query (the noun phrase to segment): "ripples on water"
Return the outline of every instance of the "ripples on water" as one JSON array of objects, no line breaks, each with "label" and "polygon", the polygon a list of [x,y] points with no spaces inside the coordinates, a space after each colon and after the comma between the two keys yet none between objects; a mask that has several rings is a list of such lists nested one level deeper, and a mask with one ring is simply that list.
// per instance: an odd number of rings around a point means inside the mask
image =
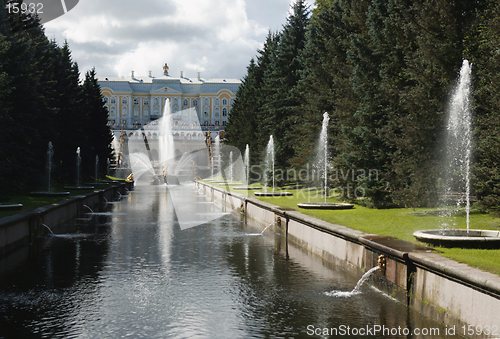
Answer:
[{"label": "ripples on water", "polygon": [[[333,289],[351,290],[360,276],[341,270],[333,271],[299,251],[292,251],[290,261],[276,253],[272,233],[260,237],[261,226],[253,228],[244,225],[233,216],[227,215],[211,223],[180,231],[169,196],[165,189],[160,187],[152,191],[142,189],[131,193],[126,201],[113,205],[112,219],[105,234],[94,239],[70,236],[49,238],[42,252],[31,256],[28,262],[11,274],[2,276],[0,282],[0,337],[94,338],[115,337],[241,338],[273,336],[304,336],[307,325],[331,327],[346,324],[361,326],[372,324],[406,325],[411,318],[403,306],[369,289],[363,290],[363,294],[347,298],[326,297],[324,293]],[[415,323],[419,325],[423,321],[416,318]]]}]

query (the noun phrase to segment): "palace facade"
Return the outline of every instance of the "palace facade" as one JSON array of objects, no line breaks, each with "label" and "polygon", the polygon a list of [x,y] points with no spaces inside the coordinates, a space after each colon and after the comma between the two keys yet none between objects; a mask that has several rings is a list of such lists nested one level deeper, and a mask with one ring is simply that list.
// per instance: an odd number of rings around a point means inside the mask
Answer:
[{"label": "palace facade", "polygon": [[136,130],[156,120],[162,116],[166,100],[170,99],[172,113],[191,109],[196,111],[203,132],[209,132],[213,135],[223,131],[227,123],[233,105],[236,92],[241,82],[236,79],[202,79],[199,72],[196,79],[185,77],[181,71],[180,77],[173,77],[169,75],[167,63],[165,64],[163,77],[155,77],[150,73],[148,77],[142,78],[138,77],[132,72],[129,79],[113,79],[109,78],[99,79],[99,83],[105,103],[109,111],[109,125],[114,130]]}]

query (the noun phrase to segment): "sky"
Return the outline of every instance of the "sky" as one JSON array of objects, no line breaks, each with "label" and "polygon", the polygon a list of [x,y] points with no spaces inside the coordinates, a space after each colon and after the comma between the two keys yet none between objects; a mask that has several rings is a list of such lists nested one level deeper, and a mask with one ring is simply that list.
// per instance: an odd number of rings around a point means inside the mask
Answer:
[{"label": "sky", "polygon": [[162,66],[166,61],[170,68],[170,75],[178,77],[182,70],[187,77],[196,77],[199,71],[203,78],[233,78],[240,79],[245,75],[247,66],[262,45],[269,30],[274,31],[280,30],[285,21],[293,0],[105,0],[80,0],[77,6],[66,14],[45,24],[46,35],[61,44],[67,39],[72,51],[73,60],[78,63],[82,74],[94,66],[99,77],[129,77],[133,69],[136,76],[146,76],[150,70],[154,76],[162,76]]}]

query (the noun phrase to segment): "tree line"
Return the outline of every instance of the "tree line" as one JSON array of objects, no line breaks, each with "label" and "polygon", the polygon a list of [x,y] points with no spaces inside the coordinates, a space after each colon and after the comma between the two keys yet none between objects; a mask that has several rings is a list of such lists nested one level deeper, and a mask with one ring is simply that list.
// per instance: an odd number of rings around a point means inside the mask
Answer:
[{"label": "tree line", "polygon": [[347,170],[376,170],[380,174],[374,178],[347,176],[332,184],[341,186],[351,184],[364,189],[367,203],[376,207],[405,206],[411,207],[436,205],[440,191],[440,167],[446,148],[444,144],[447,104],[463,60],[467,59],[473,64],[473,126],[474,130],[473,181],[474,193],[483,206],[496,210],[500,204],[499,154],[500,144],[499,83],[500,59],[497,54],[500,43],[500,2],[492,0],[426,0],[420,1],[398,0],[317,0],[315,9],[310,10],[303,0],[298,0],[292,7],[291,13],[279,33],[269,33],[257,56],[251,60],[237,95],[225,134],[227,141],[243,150],[246,143],[252,146],[253,161],[259,162],[270,134],[275,136],[277,164],[283,168],[301,168],[312,159],[319,132],[323,111],[331,115],[329,136],[333,167]]},{"label": "tree line", "polygon": [[21,13],[15,14],[7,12],[6,3],[19,1],[2,1],[0,11],[0,119],[1,123],[0,140],[0,190],[5,193],[41,187],[47,172],[47,152],[49,140],[54,144],[54,177],[61,183],[73,183],[75,179],[76,165],[76,149],[81,146],[82,166],[82,178],[94,176],[95,156],[100,156],[100,174],[104,173],[107,161],[112,155],[111,143],[112,135],[107,123],[108,113],[103,103],[100,88],[97,82],[95,70],[86,71],[84,80],[80,81],[80,73],[77,63],[72,60],[71,51],[66,41],[61,47],[53,40],[48,39],[37,17]]}]

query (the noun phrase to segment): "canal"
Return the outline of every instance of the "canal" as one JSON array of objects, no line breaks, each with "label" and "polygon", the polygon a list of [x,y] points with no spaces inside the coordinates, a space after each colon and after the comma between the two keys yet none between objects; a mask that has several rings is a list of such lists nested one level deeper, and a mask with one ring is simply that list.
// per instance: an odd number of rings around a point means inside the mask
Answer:
[{"label": "canal", "polygon": [[[0,338],[71,338],[75,337],[88,338],[228,338],[307,337],[325,329],[371,330],[377,326],[393,330],[399,328],[412,331],[436,328],[444,335],[445,327],[421,318],[393,299],[366,284],[360,294],[349,297],[333,297],[325,294],[333,290],[350,291],[361,277],[359,273],[329,266],[291,246],[289,261],[276,248],[275,234],[268,230],[262,236],[258,227],[244,224],[237,215],[224,214],[213,205],[203,202],[217,219],[198,226],[181,229],[171,196],[163,185],[138,187],[120,202],[109,206],[109,214],[91,216],[93,221],[81,236],[70,235],[52,236],[41,240],[41,250],[31,254],[28,260],[18,268],[0,276]],[[199,208],[200,196],[189,186],[186,190],[194,200],[182,202],[195,212]],[[392,337],[416,338],[429,336],[403,335]],[[384,333],[377,333],[371,338],[385,338]]]}]

